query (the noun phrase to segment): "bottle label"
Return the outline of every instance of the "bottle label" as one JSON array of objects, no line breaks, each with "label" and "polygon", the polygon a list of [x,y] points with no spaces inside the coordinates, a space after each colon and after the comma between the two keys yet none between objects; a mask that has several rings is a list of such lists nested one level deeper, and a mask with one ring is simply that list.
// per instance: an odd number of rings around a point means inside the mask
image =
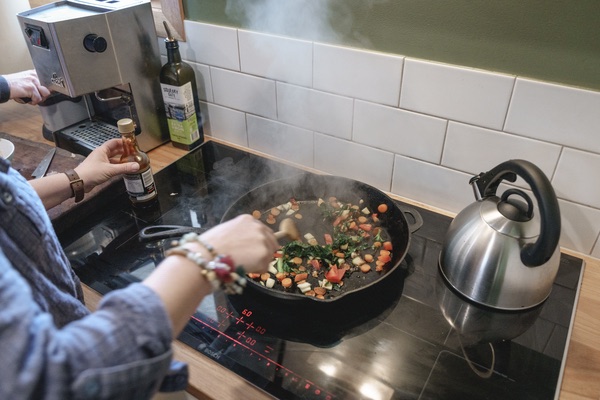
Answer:
[{"label": "bottle label", "polygon": [[139,201],[143,201],[151,199],[156,196],[157,193],[152,172],[149,167],[147,170],[136,174],[127,174],[123,175],[126,189],[129,195]]},{"label": "bottle label", "polygon": [[191,81],[181,86],[175,86],[161,83],[161,87],[169,129],[170,137],[172,141],[188,145],[200,139],[199,125],[194,104],[194,99]]}]

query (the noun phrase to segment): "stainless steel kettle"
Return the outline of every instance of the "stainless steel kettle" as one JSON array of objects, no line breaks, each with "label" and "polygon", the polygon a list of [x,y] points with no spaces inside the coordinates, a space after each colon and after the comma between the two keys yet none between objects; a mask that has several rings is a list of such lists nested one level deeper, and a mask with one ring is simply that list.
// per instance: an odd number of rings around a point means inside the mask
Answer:
[{"label": "stainless steel kettle", "polygon": [[[460,212],[450,224],[440,256],[439,263],[441,273],[452,287],[472,301],[494,308],[508,310],[521,310],[541,304],[549,295],[560,263],[560,249],[558,245],[561,229],[560,211],[555,193],[548,179],[538,167],[526,160],[510,160],[500,164],[488,172],[479,174],[470,180],[477,200]],[[538,214],[530,197],[521,189],[508,189],[499,197],[495,194],[502,180],[514,182],[519,175],[531,188],[537,202]]]}]

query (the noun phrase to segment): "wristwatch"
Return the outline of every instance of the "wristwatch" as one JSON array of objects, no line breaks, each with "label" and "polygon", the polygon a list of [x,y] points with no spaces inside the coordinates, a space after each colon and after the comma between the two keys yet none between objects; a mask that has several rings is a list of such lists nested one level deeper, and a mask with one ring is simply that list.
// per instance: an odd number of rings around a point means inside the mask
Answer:
[{"label": "wristwatch", "polygon": [[73,169],[65,171],[65,173],[69,179],[71,188],[73,193],[73,197],[75,197],[75,201],[76,203],[80,201],[84,198],[84,185],[83,181]]}]

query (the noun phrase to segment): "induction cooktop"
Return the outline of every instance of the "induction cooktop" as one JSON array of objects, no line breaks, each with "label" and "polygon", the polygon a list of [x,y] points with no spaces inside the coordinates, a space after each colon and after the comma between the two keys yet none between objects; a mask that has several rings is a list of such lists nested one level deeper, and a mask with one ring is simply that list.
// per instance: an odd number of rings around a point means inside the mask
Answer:
[{"label": "induction cooktop", "polygon": [[[224,366],[274,397],[288,399],[545,399],[557,397],[583,269],[582,259],[562,254],[559,271],[549,298],[539,307],[519,312],[494,311],[469,302],[446,285],[438,269],[438,258],[451,218],[398,201],[399,206],[417,213],[423,220],[422,226],[412,234],[409,250],[402,263],[387,280],[385,290],[345,309],[310,310],[278,305],[274,302],[249,295],[231,297],[217,291],[201,303],[179,339],[212,361]],[[55,223],[59,237],[76,272],[83,282],[102,294],[144,279],[163,258],[165,240],[140,241],[139,230],[149,225],[172,224],[209,228],[216,225],[230,205],[249,190],[267,182],[303,172],[295,168],[214,142],[207,142],[181,159],[155,174],[160,207],[144,214],[136,213],[129,204],[123,186],[112,185],[113,196],[108,203],[105,198],[84,211],[75,209]]]}]

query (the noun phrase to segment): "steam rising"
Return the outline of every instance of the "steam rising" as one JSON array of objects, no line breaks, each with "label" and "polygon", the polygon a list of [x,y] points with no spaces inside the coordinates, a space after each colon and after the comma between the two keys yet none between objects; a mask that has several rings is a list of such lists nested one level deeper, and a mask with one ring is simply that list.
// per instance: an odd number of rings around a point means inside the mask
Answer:
[{"label": "steam rising", "polygon": [[368,39],[354,29],[355,19],[353,15],[353,10],[360,13],[368,13],[376,4],[385,3],[389,0],[364,0],[348,6],[348,0],[227,0],[226,13],[232,19],[241,23],[242,28],[255,31],[326,43],[342,43],[350,46],[371,47]]}]

